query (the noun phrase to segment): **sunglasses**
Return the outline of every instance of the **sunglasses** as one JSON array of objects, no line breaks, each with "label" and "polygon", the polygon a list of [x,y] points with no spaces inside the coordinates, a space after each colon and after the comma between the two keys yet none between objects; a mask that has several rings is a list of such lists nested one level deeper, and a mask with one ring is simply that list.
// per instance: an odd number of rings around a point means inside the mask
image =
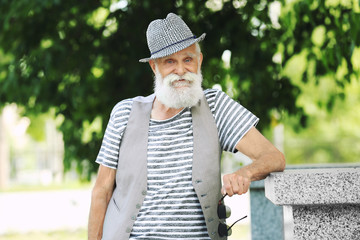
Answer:
[{"label": "sunglasses", "polygon": [[[230,208],[224,205],[223,201],[224,199],[227,195],[227,193],[219,200],[218,205],[217,211],[219,219],[225,219],[231,216],[231,212]],[[238,222],[246,218],[248,216],[244,216],[233,223],[230,227],[225,224],[224,222],[220,222],[218,226],[218,232],[220,237],[229,236],[230,236],[232,232],[231,228]]]}]

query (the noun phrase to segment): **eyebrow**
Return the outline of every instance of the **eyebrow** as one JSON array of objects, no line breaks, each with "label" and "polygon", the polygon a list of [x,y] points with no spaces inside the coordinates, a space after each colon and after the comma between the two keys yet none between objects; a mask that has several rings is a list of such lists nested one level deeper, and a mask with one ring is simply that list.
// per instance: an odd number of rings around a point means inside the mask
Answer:
[{"label": "eyebrow", "polygon": [[190,56],[188,57],[196,58],[197,56],[198,55],[190,52],[187,52],[186,55]]},{"label": "eyebrow", "polygon": [[[187,52],[183,54],[188,57],[197,58],[198,56],[198,54],[189,52]],[[173,59],[172,55],[171,55],[164,57],[157,60],[163,61],[166,61],[170,59]]]}]

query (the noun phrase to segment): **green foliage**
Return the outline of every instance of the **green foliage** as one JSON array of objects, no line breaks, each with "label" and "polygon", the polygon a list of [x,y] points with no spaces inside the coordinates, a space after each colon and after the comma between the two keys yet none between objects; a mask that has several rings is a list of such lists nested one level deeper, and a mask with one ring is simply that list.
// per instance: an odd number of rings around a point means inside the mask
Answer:
[{"label": "green foliage", "polygon": [[[55,108],[55,114],[63,119],[60,129],[64,133],[65,149],[65,169],[69,169],[74,161],[85,179],[98,168],[94,161],[98,152],[111,109],[120,100],[138,95],[146,95],[152,93],[153,83],[152,74],[148,66],[138,63],[138,59],[149,56],[145,35],[148,23],[153,19],[165,17],[168,12],[179,13],[190,26],[195,34],[208,33],[202,44],[204,56],[203,68],[204,88],[219,84],[235,98],[261,118],[260,128],[268,128],[273,110],[298,116],[302,125],[306,123],[306,117],[312,114],[313,104],[317,108],[331,110],[338,98],[345,98],[344,87],[352,78],[359,82],[360,28],[359,1],[327,1],[323,0],[291,1],[281,1],[282,11],[278,23],[268,15],[269,9],[280,2],[259,0],[251,1],[216,1],[212,0],[204,1],[114,0],[86,1],[32,0],[2,0],[0,6],[0,104],[14,102],[26,108],[26,113],[35,115]],[[225,66],[222,57],[225,50],[231,50],[230,62]],[[322,90],[321,94],[313,93],[310,89]]]},{"label": "green foliage", "polygon": [[[319,109],[316,115],[312,116],[307,128],[299,132],[297,132],[288,127],[285,132],[285,152],[289,163],[295,164],[304,163],[333,163],[346,162],[350,163],[359,162],[360,150],[360,129],[358,126],[360,119],[360,114],[356,109],[360,109],[360,83],[352,79],[349,85],[344,88],[345,96],[344,100],[339,99],[335,102],[331,113]],[[290,126],[294,124],[292,121],[297,121],[292,117],[287,117],[284,123]]]},{"label": "green foliage", "polygon": [[[292,84],[298,86],[305,97],[312,98],[306,100],[298,98],[297,105],[305,108],[306,114],[312,114],[306,108],[313,108],[309,105],[317,105],[321,108],[325,108],[331,110],[337,98],[344,98],[343,87],[350,82],[351,78],[355,78],[359,81],[360,73],[358,65],[359,59],[358,51],[360,44],[360,9],[358,0],[348,0],[344,1],[332,0],[312,1],[308,0],[306,1],[283,1],[283,13],[281,17],[283,33],[280,40],[279,49],[284,61],[284,66],[283,75],[289,77]],[[320,92],[314,93],[307,92],[315,89]]]}]

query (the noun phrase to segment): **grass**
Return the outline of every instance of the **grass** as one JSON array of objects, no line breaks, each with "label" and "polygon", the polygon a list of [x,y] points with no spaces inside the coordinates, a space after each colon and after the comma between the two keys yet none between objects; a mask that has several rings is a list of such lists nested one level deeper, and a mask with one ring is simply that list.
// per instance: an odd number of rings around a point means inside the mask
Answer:
[{"label": "grass", "polygon": [[0,239],[5,240],[25,240],[23,239],[30,240],[65,240],[63,239],[70,240],[78,240],[87,239],[87,230],[85,229],[79,229],[74,231],[68,230],[57,231],[49,232],[40,232],[18,233],[8,233],[4,235],[0,235]]},{"label": "grass", "polygon": [[25,192],[38,191],[44,191],[61,190],[65,190],[84,189],[88,189],[92,187],[92,184],[88,182],[83,182],[85,183],[79,182],[64,182],[66,183],[58,184],[53,184],[44,186],[38,185],[19,185],[13,186],[5,190],[0,190],[0,193],[22,192],[27,191]]}]

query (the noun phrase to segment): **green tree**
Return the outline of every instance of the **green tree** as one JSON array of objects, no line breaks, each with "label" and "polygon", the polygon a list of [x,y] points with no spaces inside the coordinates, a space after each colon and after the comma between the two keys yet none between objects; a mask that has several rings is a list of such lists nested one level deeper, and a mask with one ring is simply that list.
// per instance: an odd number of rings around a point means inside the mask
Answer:
[{"label": "green tree", "polygon": [[360,74],[360,27],[358,23],[360,20],[360,10],[359,1],[355,0],[342,1],[332,0],[324,0],[322,1],[285,1],[281,19],[282,23],[283,34],[280,36],[278,48],[283,58],[284,64],[283,75],[291,79],[291,83],[299,88],[302,94],[297,98],[297,104],[305,108],[306,114],[310,114],[315,107],[314,106],[331,110],[336,99],[345,97],[344,90],[344,86],[352,80],[359,81]]},{"label": "green tree", "polygon": [[[203,67],[204,87],[210,87],[217,84],[261,118],[260,129],[268,127],[274,111],[298,115],[304,125],[309,112],[303,99],[309,82],[316,86],[331,82],[337,86],[336,91],[330,90],[330,95],[316,99],[317,103],[330,109],[336,97],[345,97],[341,90],[352,77],[359,81],[359,27],[359,1],[271,1],[257,0],[253,1],[239,0],[207,1],[113,0],[68,1],[52,0],[1,0],[0,8],[0,105],[14,102],[24,107],[24,114],[35,114],[51,111],[63,118],[60,128],[64,135],[65,147],[65,169],[69,169],[72,162],[76,162],[79,170],[86,173],[88,177],[98,166],[94,163],[112,107],[120,100],[138,95],[146,95],[152,93],[153,83],[152,74],[148,66],[138,63],[138,59],[149,56],[145,35],[148,23],[153,19],[165,17],[168,12],[180,14],[190,26],[195,34],[208,33],[202,44],[204,59]],[[282,6],[278,23],[268,11],[275,6]],[[231,54],[230,62],[222,61],[224,50]]]},{"label": "green tree", "polygon": [[[359,1],[328,1],[283,1],[282,14],[280,18],[283,30],[278,47],[279,53],[283,59],[283,67],[281,74],[290,79],[292,85],[298,86],[299,92],[295,104],[303,109],[309,119],[307,129],[300,131],[295,131],[288,129],[286,133],[285,151],[288,157],[289,162],[294,163],[357,162],[359,150],[358,134],[356,123],[360,118],[360,112],[351,110],[356,108],[359,99],[360,67],[360,28],[358,24],[360,17],[360,8]],[[294,126],[296,118],[289,121],[285,116],[285,122]]]}]

